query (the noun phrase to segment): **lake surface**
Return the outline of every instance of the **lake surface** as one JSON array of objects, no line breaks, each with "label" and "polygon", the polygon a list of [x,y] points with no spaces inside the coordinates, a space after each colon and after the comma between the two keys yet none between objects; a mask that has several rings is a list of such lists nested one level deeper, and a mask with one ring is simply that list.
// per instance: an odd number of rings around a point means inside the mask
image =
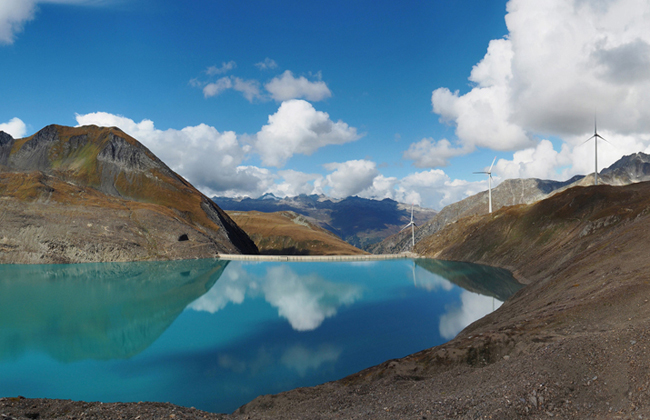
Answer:
[{"label": "lake surface", "polygon": [[162,262],[59,265],[0,265],[0,397],[21,396],[110,402],[119,401],[164,401],[214,412],[230,412],[259,395],[335,380],[390,359],[401,357],[448,341],[466,326],[494,309],[521,287],[507,271],[483,266],[424,259],[400,260],[364,262],[249,262],[213,260]]}]

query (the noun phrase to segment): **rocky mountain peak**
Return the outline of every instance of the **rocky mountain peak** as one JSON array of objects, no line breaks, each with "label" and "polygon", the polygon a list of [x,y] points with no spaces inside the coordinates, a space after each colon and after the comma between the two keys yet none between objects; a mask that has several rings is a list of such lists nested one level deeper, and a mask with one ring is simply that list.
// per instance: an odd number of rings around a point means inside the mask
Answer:
[{"label": "rocky mountain peak", "polygon": [[[197,238],[206,247],[197,254],[206,257],[216,253],[257,253],[257,248],[247,235],[213,202],[167,166],[142,144],[119,129],[93,126],[73,127],[50,125],[28,138],[14,139],[5,133],[0,138],[0,193],[22,203],[29,203],[35,200],[44,203],[38,211],[43,217],[56,204],[85,211],[82,207],[90,205],[116,209],[129,208],[146,209],[147,216],[154,224],[156,217],[169,221],[169,225],[180,231],[173,233],[159,232],[167,238],[152,237],[149,243],[162,244],[169,240],[171,245],[180,237]],[[126,225],[141,223],[127,212],[123,215],[116,211],[115,217],[129,216]],[[188,250],[174,258],[184,258],[193,254]],[[165,258],[156,247],[153,258]],[[90,204],[86,198],[91,196],[94,200]],[[95,220],[88,226],[93,226],[99,221]],[[153,231],[147,228],[147,235]],[[211,249],[212,254],[203,251]],[[116,207],[116,202],[123,203]]]}]

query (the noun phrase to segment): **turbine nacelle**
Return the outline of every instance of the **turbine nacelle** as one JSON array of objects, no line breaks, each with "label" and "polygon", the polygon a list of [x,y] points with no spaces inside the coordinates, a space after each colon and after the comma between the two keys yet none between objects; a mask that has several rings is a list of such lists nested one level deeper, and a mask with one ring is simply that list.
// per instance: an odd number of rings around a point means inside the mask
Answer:
[{"label": "turbine nacelle", "polygon": [[594,185],[598,185],[598,174],[597,167],[598,169],[597,160],[597,147],[598,141],[599,139],[611,144],[611,143],[597,133],[597,125],[596,118],[594,118],[594,135],[593,135],[583,142],[582,144],[584,144],[588,142],[593,139],[594,139],[595,147],[595,171],[594,173],[595,181]]},{"label": "turbine nacelle", "polygon": [[473,174],[487,174],[488,176],[488,182],[489,208],[489,212],[491,215],[492,211],[492,200],[491,191],[492,173],[492,169],[496,160],[496,155],[488,171],[473,172],[475,173]]},{"label": "turbine nacelle", "polygon": [[415,244],[414,235],[414,229],[416,226],[413,216],[413,210],[414,204],[412,204],[411,213],[411,218],[409,223],[400,230],[400,233],[409,227],[411,227],[412,233],[412,244],[413,248]]}]

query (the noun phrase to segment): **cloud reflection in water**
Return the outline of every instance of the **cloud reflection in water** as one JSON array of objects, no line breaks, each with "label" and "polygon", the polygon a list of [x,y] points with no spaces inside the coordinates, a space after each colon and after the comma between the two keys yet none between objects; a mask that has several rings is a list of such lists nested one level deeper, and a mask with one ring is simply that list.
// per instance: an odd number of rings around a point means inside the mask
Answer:
[{"label": "cloud reflection in water", "polygon": [[332,363],[337,361],[342,352],[341,348],[326,344],[324,344],[313,350],[302,345],[296,345],[286,350],[281,359],[282,364],[296,371],[303,378],[309,370],[318,370],[324,364],[329,362]]},{"label": "cloud reflection in water", "polygon": [[327,281],[317,274],[299,275],[287,265],[270,266],[263,277],[259,278],[243,269],[242,264],[232,264],[211,290],[199,299],[191,304],[191,308],[197,311],[205,311],[214,313],[225,307],[228,303],[241,304],[247,296],[253,298],[262,295],[266,301],[278,310],[278,315],[288,320],[293,329],[299,331],[310,331],[319,327],[326,318],[334,316],[340,306],[351,304],[361,297],[362,291],[361,286],[342,283],[335,283]]},{"label": "cloud reflection in water", "polygon": [[439,330],[442,337],[448,340],[452,339],[462,330],[473,322],[492,312],[501,306],[502,302],[490,297],[466,291],[462,291],[460,296],[461,300],[460,306],[450,305],[446,306],[447,312],[440,317]]}]

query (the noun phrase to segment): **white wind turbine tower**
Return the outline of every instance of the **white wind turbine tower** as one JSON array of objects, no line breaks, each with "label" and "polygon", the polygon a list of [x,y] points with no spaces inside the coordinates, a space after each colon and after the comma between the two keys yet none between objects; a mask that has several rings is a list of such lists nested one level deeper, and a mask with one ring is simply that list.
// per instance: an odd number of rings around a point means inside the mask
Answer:
[{"label": "white wind turbine tower", "polygon": [[414,204],[412,204],[411,213],[411,219],[409,223],[403,228],[400,231],[400,232],[410,227],[412,228],[412,247],[414,248],[415,243],[414,238],[414,229],[416,225],[414,222],[413,215],[413,210]]},{"label": "white wind turbine tower", "polygon": [[584,142],[583,141],[583,145],[592,139],[594,139],[595,149],[595,184],[593,185],[598,185],[598,174],[597,167],[598,169],[597,160],[597,148],[598,140],[600,139],[608,143],[610,143],[608,141],[597,133],[597,125],[596,116],[594,119],[594,135],[589,138]]},{"label": "white wind turbine tower", "polygon": [[474,174],[487,174],[488,176],[488,182],[489,190],[488,188],[489,198],[489,212],[491,215],[492,211],[492,202],[491,189],[492,173],[492,169],[494,164],[496,160],[496,155],[489,170],[488,171],[474,172]]}]

